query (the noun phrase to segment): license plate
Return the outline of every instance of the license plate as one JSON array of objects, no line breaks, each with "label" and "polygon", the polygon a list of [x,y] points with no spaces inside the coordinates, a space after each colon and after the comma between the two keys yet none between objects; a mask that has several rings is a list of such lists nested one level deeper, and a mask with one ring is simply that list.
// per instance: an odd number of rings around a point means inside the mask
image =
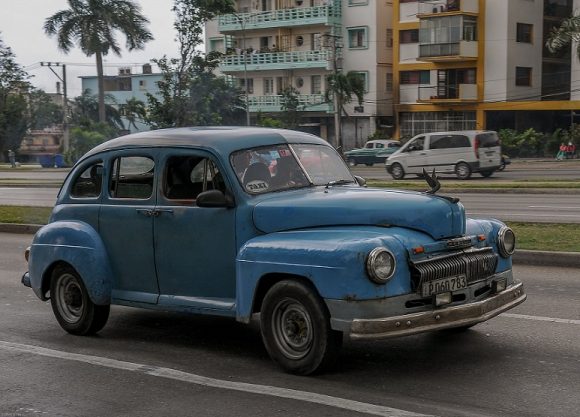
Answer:
[{"label": "license plate", "polygon": [[456,291],[462,289],[467,288],[467,281],[465,275],[456,276],[442,279],[435,280],[428,282],[423,283],[422,288],[422,296],[425,297],[436,294]]}]

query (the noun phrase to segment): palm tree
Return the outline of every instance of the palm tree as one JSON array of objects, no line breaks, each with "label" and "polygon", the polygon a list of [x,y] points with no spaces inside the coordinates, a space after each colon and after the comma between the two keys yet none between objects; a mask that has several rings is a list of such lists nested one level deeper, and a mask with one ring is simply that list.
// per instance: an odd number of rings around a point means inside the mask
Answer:
[{"label": "palm tree", "polygon": [[144,121],[147,114],[145,105],[142,101],[133,97],[126,100],[126,103],[121,107],[123,116],[127,119],[129,130],[133,126],[137,131],[136,120]]},{"label": "palm tree", "polygon": [[141,8],[131,0],[68,0],[69,9],[59,11],[50,17],[46,19],[44,26],[45,33],[50,36],[56,35],[59,49],[68,53],[72,47],[76,43],[87,56],[95,55],[98,79],[99,121],[104,123],[106,119],[104,97],[103,68],[102,57],[111,51],[120,57],[121,50],[115,37],[117,31],[121,32],[126,38],[126,46],[129,51],[136,49],[143,49],[146,42],[154,38],[145,26],[150,22],[141,13]]},{"label": "palm tree", "polygon": [[335,134],[337,139],[336,144],[337,148],[342,148],[342,113],[346,114],[344,108],[344,104],[350,103],[355,95],[359,105],[362,105],[363,98],[366,87],[364,79],[358,72],[351,71],[345,74],[340,72],[332,74],[327,77],[327,82],[328,88],[325,94],[327,102],[334,99],[336,105],[335,112],[335,126],[337,131]]},{"label": "palm tree", "polygon": [[570,18],[563,20],[559,27],[553,28],[546,42],[546,47],[553,53],[569,45],[573,42],[577,42],[577,55],[580,60],[580,14],[569,17]]}]

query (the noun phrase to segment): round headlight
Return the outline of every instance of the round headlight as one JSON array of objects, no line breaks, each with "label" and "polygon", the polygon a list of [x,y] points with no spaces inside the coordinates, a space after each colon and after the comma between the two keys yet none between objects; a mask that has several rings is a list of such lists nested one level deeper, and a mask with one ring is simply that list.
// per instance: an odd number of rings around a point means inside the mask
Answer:
[{"label": "round headlight", "polygon": [[514,232],[508,226],[503,226],[500,230],[498,234],[498,248],[500,253],[502,257],[506,258],[510,256],[514,253],[516,245],[516,238]]},{"label": "round headlight", "polygon": [[394,274],[396,264],[394,256],[389,251],[384,248],[379,247],[372,250],[368,255],[366,265],[368,275],[373,282],[380,284],[386,283]]}]

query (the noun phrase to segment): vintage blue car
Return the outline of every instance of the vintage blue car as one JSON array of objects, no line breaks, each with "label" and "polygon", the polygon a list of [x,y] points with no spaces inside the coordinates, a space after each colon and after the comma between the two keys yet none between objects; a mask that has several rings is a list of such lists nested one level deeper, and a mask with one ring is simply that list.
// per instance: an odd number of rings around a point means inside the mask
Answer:
[{"label": "vintage blue car", "polygon": [[336,357],[345,335],[358,340],[379,339],[450,328],[466,328],[495,316],[526,300],[522,284],[513,278],[511,257],[515,248],[514,232],[499,221],[466,219],[463,205],[451,197],[435,195],[437,179],[427,176],[432,188],[425,193],[365,188],[363,179],[353,176],[335,149],[319,137],[287,130],[217,127],[158,130],[125,136],[103,143],[86,154],[73,168],[62,186],[49,223],[38,231],[25,255],[30,269],[21,279],[42,300],[50,300],[57,321],[66,331],[80,336],[97,332],[106,324],[112,304],[163,310],[226,316],[247,324],[259,312],[263,341],[272,359],[288,372],[306,375],[330,365]]}]

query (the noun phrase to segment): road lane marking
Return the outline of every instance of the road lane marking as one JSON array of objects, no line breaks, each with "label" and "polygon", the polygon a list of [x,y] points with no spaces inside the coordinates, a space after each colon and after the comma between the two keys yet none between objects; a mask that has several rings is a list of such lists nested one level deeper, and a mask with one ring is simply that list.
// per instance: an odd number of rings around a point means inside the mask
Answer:
[{"label": "road lane marking", "polygon": [[542,321],[558,323],[567,324],[580,325],[580,320],[569,319],[553,318],[551,317],[535,316],[518,314],[508,313],[504,313],[500,316],[506,317],[529,320]]},{"label": "road lane marking", "polygon": [[160,377],[210,387],[296,400],[367,414],[386,417],[434,417],[428,415],[416,413],[404,410],[315,393],[265,385],[260,385],[216,379],[167,368],[123,361],[97,356],[78,354],[29,345],[0,341],[0,348],[7,351],[18,352],[78,362],[109,368],[135,372],[151,376]]},{"label": "road lane marking", "polygon": [[528,208],[532,208],[553,209],[567,209],[576,210],[580,209],[580,206],[574,207],[556,206],[528,206]]}]

